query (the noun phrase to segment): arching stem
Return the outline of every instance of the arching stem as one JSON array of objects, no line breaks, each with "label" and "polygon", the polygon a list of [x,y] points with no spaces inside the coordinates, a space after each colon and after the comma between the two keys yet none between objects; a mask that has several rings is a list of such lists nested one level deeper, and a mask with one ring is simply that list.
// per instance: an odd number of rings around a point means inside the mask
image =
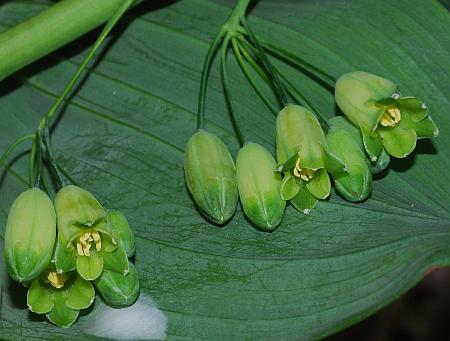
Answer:
[{"label": "arching stem", "polygon": [[230,90],[228,81],[227,68],[227,56],[228,48],[230,41],[230,36],[227,35],[222,43],[221,58],[222,81],[225,95],[229,109],[230,114],[233,125],[241,146],[245,145],[245,138],[243,134],[240,126],[234,109],[233,102]]},{"label": "arching stem", "polygon": [[261,99],[272,112],[275,115],[277,115],[278,110],[270,101],[267,97],[258,86],[250,71],[247,66],[241,53],[237,39],[233,37],[231,40],[233,48],[234,53],[242,71],[253,88]]}]

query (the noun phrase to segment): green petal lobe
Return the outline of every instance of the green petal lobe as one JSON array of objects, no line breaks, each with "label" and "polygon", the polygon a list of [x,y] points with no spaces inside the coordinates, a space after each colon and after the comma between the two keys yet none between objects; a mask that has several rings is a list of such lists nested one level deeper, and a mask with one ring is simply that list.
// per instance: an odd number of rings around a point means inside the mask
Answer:
[{"label": "green petal lobe", "polygon": [[47,313],[51,311],[54,305],[50,298],[49,294],[47,290],[42,283],[38,280],[34,280],[28,290],[27,295],[27,303],[29,310],[35,313],[39,314],[43,314]]},{"label": "green petal lobe", "polygon": [[122,245],[118,243],[118,246],[115,251],[111,252],[107,252],[101,251],[101,255],[103,259],[104,263],[104,269],[112,271],[122,274],[128,273],[129,269],[129,263],[127,255]]},{"label": "green petal lobe", "polygon": [[76,265],[77,271],[80,276],[86,280],[93,280],[99,277],[103,269],[103,258],[99,256],[96,252],[91,252],[91,256],[78,256],[76,261]]},{"label": "green petal lobe", "polygon": [[76,276],[76,278],[68,290],[69,290],[68,297],[66,301],[66,305],[70,308],[76,310],[86,309],[91,305],[94,300],[95,296],[95,290],[93,286],[90,281],[85,280],[79,276]]},{"label": "green petal lobe", "polygon": [[296,179],[289,173],[287,174],[286,174],[282,181],[281,186],[281,195],[282,199],[287,201],[290,200],[296,196],[299,190],[299,186],[297,183]]},{"label": "green petal lobe", "polygon": [[404,129],[400,126],[392,128],[386,128],[380,129],[379,133],[382,138],[382,142],[384,147],[389,154],[395,157],[400,158],[406,157],[408,155],[413,151],[416,145],[417,137],[416,132],[412,129]]},{"label": "green petal lobe", "polygon": [[53,298],[54,306],[50,313],[46,314],[46,317],[53,323],[61,327],[66,328],[71,326],[76,320],[79,314],[79,310],[74,310],[68,307],[65,303],[67,296],[67,290],[60,290],[53,294]]},{"label": "green petal lobe", "polygon": [[325,199],[329,196],[331,189],[331,184],[329,176],[326,170],[322,168],[317,171],[312,179],[306,182],[306,186],[309,191],[314,196],[319,199]]},{"label": "green petal lobe", "polygon": [[299,183],[299,190],[297,194],[290,202],[296,209],[305,214],[309,214],[312,208],[313,209],[314,208],[318,201],[318,199],[314,196],[311,193],[306,187],[305,182],[300,180]]}]

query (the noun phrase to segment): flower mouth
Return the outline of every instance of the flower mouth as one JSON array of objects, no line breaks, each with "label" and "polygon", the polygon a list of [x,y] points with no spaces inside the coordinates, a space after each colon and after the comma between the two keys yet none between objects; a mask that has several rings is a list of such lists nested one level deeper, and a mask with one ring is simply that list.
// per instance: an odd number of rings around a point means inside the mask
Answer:
[{"label": "flower mouth", "polygon": [[401,113],[399,109],[395,107],[388,107],[383,114],[380,119],[379,122],[382,126],[387,127],[393,127],[397,125],[400,122],[401,118]]},{"label": "flower mouth", "polygon": [[48,270],[47,277],[48,282],[55,288],[58,289],[63,288],[65,283],[68,278],[66,274],[63,274],[59,273],[55,270]]},{"label": "flower mouth", "polygon": [[308,182],[310,180],[314,177],[314,170],[307,168],[302,168],[300,164],[300,159],[298,159],[293,170],[293,175],[296,177]]},{"label": "flower mouth", "polygon": [[100,251],[102,247],[101,238],[99,232],[95,231],[88,231],[83,233],[79,236],[76,244],[77,248],[77,251],[80,256],[90,256],[90,250],[92,246],[92,244],[95,244],[95,249],[98,253]]}]

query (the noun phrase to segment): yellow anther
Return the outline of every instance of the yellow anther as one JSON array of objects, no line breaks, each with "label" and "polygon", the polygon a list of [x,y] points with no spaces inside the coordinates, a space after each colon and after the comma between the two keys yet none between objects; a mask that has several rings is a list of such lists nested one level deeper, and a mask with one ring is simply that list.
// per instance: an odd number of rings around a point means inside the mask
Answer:
[{"label": "yellow anther", "polygon": [[91,234],[90,232],[86,232],[81,236],[79,238],[79,242],[80,240],[81,244],[86,245],[89,241]]},{"label": "yellow anther", "polygon": [[101,249],[102,244],[101,243],[101,238],[99,233],[97,232],[93,232],[92,235],[93,240],[95,243],[97,252],[98,251],[102,250]]},{"label": "yellow anther", "polygon": [[380,120],[381,125],[386,127],[390,126],[390,127],[394,126],[400,122],[401,118],[401,113],[399,109],[394,107],[390,107],[385,111]]},{"label": "yellow anther", "polygon": [[83,248],[83,252],[85,256],[90,256],[90,251],[91,245],[90,243],[86,245]]},{"label": "yellow anther", "polygon": [[298,159],[296,163],[295,167],[293,171],[294,176],[298,177],[305,181],[309,181],[314,175],[314,171],[311,169],[305,168],[301,168],[300,165],[300,160]]},{"label": "yellow anther", "polygon": [[90,250],[92,246],[92,242],[95,242],[96,251],[100,251],[101,249],[101,238],[99,233],[95,231],[91,232],[86,232],[81,235],[78,239],[77,246],[77,251],[80,256],[90,256]]},{"label": "yellow anther", "polygon": [[81,243],[78,242],[76,245],[77,245],[77,251],[80,256],[83,256],[84,255],[83,248],[81,244]]},{"label": "yellow anther", "polygon": [[66,279],[66,275],[64,274],[59,274],[55,271],[53,270],[49,270],[47,276],[47,278],[50,284],[54,287],[58,289],[63,287],[65,283]]}]

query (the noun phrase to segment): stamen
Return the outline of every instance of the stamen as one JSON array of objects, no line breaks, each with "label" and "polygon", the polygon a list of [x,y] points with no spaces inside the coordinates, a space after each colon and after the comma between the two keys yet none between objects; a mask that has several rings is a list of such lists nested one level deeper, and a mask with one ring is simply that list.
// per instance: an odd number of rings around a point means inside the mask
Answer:
[{"label": "stamen", "polygon": [[83,248],[81,244],[81,243],[78,242],[77,245],[77,251],[80,256],[83,256],[84,255]]},{"label": "stamen", "polygon": [[305,181],[309,181],[314,175],[314,171],[311,169],[305,168],[301,168],[300,164],[300,160],[298,159],[296,163],[295,167],[293,171],[294,176],[299,177],[303,180]]},{"label": "stamen", "polygon": [[92,235],[94,242],[95,240],[96,250],[99,251],[101,250],[101,245],[102,247],[100,235],[98,232],[93,232]]},{"label": "stamen", "polygon": [[380,120],[381,125],[386,127],[390,127],[394,126],[400,122],[401,118],[401,113],[399,109],[394,107],[390,107],[385,111]]},{"label": "stamen", "polygon": [[81,235],[78,239],[77,246],[77,251],[80,256],[90,256],[90,250],[92,246],[92,242],[95,242],[96,251],[100,251],[101,249],[101,239],[100,234],[96,231],[92,231],[94,232],[86,232]]},{"label": "stamen", "polygon": [[63,287],[66,279],[66,277],[64,274],[60,274],[55,271],[51,270],[49,270],[48,273],[47,278],[51,285],[56,288],[58,289]]}]

